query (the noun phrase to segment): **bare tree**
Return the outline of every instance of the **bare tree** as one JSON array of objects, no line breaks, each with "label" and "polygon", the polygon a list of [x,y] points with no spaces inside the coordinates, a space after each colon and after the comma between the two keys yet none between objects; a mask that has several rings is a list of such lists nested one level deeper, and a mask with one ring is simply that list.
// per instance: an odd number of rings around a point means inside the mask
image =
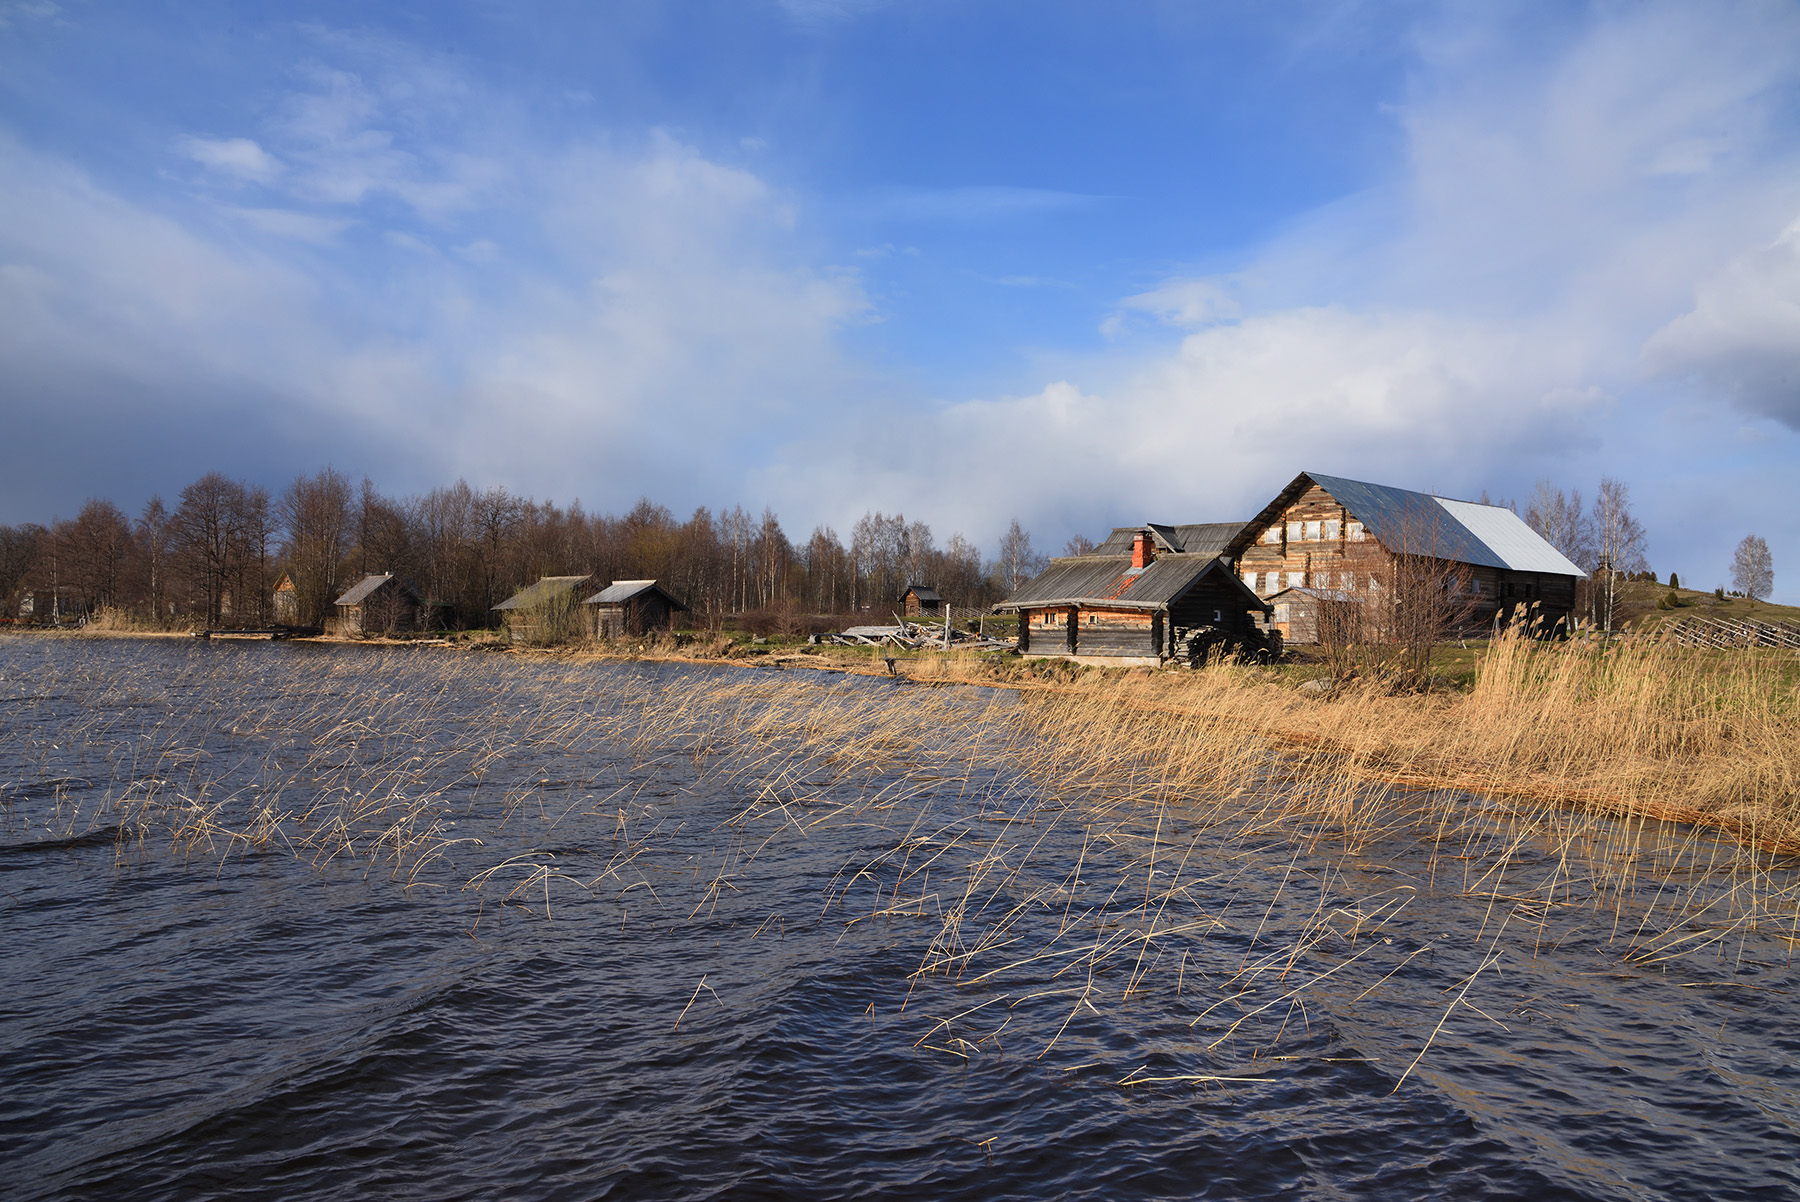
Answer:
[{"label": "bare tree", "polygon": [[1772,556],[1765,539],[1751,533],[1736,546],[1732,567],[1733,587],[1751,600],[1765,600],[1772,590],[1774,577]]},{"label": "bare tree", "polygon": [[1631,514],[1628,485],[1609,477],[1603,477],[1595,501],[1592,519],[1595,559],[1593,571],[1599,574],[1593,596],[1594,622],[1610,633],[1613,627],[1618,582],[1628,574],[1647,570],[1648,564],[1644,554],[1646,537],[1644,529]]},{"label": "bare tree", "polygon": [[1004,591],[1009,595],[1042,571],[1048,561],[1034,549],[1030,535],[1015,516],[1001,540],[994,573]]},{"label": "bare tree", "polygon": [[134,534],[138,549],[137,558],[141,573],[140,587],[143,598],[158,625],[166,623],[170,617],[170,594],[169,561],[172,538],[172,519],[160,495],[153,495],[145,504],[134,528]]},{"label": "bare tree", "polygon": [[1096,549],[1097,545],[1090,539],[1083,535],[1077,534],[1068,538],[1063,551],[1064,556],[1082,556],[1092,554]]},{"label": "bare tree", "polygon": [[1586,572],[1594,569],[1593,526],[1584,512],[1582,496],[1578,489],[1566,494],[1545,477],[1538,481],[1534,495],[1527,505],[1523,520],[1554,548]]},{"label": "bare tree", "polygon": [[287,488],[276,510],[286,536],[282,551],[295,587],[299,621],[304,625],[316,625],[329,613],[335,597],[342,591],[344,570],[349,554],[349,536],[352,522],[350,484],[342,474],[327,466],[311,477],[301,475]]},{"label": "bare tree", "polygon": [[45,543],[48,532],[40,525],[28,523],[15,526],[0,525],[0,616],[11,617],[16,611],[22,586],[26,584],[38,562],[39,554]]},{"label": "bare tree", "polygon": [[111,501],[89,498],[75,520],[57,524],[53,531],[62,582],[72,590],[78,611],[86,613],[117,604],[125,565],[133,547],[130,521]]}]

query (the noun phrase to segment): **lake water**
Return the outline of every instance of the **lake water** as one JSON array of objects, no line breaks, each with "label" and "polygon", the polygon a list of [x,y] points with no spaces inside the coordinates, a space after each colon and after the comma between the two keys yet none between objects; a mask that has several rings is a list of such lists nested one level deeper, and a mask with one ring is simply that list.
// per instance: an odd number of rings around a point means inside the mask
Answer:
[{"label": "lake water", "polygon": [[[1800,1033],[1790,936],[1767,918],[1793,909],[1785,869],[1739,888],[1778,889],[1757,922],[1719,920],[1737,904],[1731,879],[1648,873],[1612,898],[1531,899],[1436,868],[1425,840],[1392,838],[1355,856],[1277,834],[1221,830],[1216,814],[1059,796],[1019,766],[1019,701],[1011,695],[831,674],[660,665],[574,664],[427,649],[11,637],[0,643],[0,1154],[8,1197],[607,1198],[1765,1198],[1800,1196]],[[1650,923],[1675,894],[1700,898],[1679,922]]]}]

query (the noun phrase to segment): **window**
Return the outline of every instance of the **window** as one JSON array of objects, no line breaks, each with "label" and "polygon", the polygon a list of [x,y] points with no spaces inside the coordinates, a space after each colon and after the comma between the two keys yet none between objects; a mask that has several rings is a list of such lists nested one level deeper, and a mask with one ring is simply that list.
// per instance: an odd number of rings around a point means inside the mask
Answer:
[{"label": "window", "polygon": [[1300,572],[1289,572],[1287,575],[1287,585],[1291,588],[1304,586],[1304,573]]},{"label": "window", "polygon": [[1363,541],[1365,537],[1363,522],[1351,520],[1346,525],[1346,536],[1349,541]]},{"label": "window", "polygon": [[1321,541],[1321,521],[1314,520],[1303,522],[1303,538],[1307,541]]},{"label": "window", "polygon": [[1094,614],[1090,614],[1088,620],[1089,625],[1092,626],[1097,625],[1097,615]]},{"label": "window", "polygon": [[1346,591],[1354,590],[1355,586],[1355,573],[1347,571],[1340,573],[1340,588]]},{"label": "window", "polygon": [[1282,526],[1278,523],[1269,526],[1263,533],[1262,542],[1269,544],[1279,544],[1282,540]]},{"label": "window", "polygon": [[1303,523],[1299,521],[1291,521],[1287,523],[1287,533],[1288,541],[1293,542],[1300,541],[1303,536]]},{"label": "window", "polygon": [[1245,572],[1243,578],[1247,587],[1253,592],[1256,591],[1258,575],[1256,572]]},{"label": "window", "polygon": [[1340,521],[1335,518],[1322,522],[1322,536],[1325,540],[1334,541],[1339,538]]}]

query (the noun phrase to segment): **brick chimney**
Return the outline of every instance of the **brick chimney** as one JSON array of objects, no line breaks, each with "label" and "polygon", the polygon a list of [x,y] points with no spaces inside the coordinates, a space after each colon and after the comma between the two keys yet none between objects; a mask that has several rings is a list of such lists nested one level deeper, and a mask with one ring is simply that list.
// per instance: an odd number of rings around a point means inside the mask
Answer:
[{"label": "brick chimney", "polygon": [[1142,569],[1150,565],[1154,559],[1154,553],[1150,533],[1141,531],[1134,537],[1132,568],[1137,569]]}]

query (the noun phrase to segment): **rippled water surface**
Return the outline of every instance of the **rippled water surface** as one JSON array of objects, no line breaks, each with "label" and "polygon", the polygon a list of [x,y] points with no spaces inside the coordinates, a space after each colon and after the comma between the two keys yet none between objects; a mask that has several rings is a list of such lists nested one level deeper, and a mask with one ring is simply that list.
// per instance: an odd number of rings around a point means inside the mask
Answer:
[{"label": "rippled water surface", "polygon": [[1788,931],[1733,919],[1739,891],[1788,879],[1644,873],[1610,897],[1531,894],[1505,877],[1534,871],[1529,846],[1496,878],[1409,836],[1359,850],[1221,826],[1216,813],[1060,796],[1021,768],[1015,697],[821,673],[550,662],[434,650],[0,638],[0,898],[10,935],[0,949],[0,1146],[8,1196],[27,1198],[1394,1197],[1795,1197],[1800,1034]]}]

